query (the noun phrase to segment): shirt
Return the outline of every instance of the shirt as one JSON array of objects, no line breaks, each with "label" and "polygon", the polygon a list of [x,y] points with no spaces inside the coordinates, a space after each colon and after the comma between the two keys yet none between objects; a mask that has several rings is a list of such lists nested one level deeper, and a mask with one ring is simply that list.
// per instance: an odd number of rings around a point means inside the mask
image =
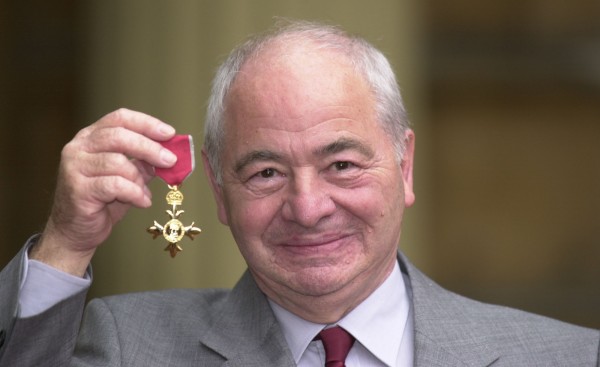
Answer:
[{"label": "shirt", "polygon": [[[21,291],[19,297],[19,317],[24,318],[37,315],[49,309],[61,301],[70,297],[88,288],[91,283],[91,276],[87,271],[83,278],[72,275],[58,270],[44,263],[34,260],[29,259],[26,250],[23,272],[23,279],[21,285]],[[30,240],[28,244],[30,247],[34,242]]]},{"label": "shirt", "polygon": [[[373,366],[404,367],[413,366],[414,343],[412,314],[409,289],[397,262],[392,272],[384,282],[366,299],[337,323],[357,339],[346,358],[346,367]],[[300,367],[325,366],[325,353],[322,342],[313,340],[321,330],[329,325],[317,324],[303,319],[285,309],[269,299],[271,306],[278,321],[296,363]]]}]

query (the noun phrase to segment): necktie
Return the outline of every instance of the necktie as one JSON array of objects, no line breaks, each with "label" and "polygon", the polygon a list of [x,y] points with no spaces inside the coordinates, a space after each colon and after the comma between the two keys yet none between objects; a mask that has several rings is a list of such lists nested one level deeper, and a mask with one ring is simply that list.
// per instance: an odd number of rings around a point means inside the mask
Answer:
[{"label": "necktie", "polygon": [[339,326],[334,327],[322,330],[318,335],[316,339],[322,340],[326,355],[326,360],[325,367],[345,367],[345,360],[355,340],[353,336]]}]

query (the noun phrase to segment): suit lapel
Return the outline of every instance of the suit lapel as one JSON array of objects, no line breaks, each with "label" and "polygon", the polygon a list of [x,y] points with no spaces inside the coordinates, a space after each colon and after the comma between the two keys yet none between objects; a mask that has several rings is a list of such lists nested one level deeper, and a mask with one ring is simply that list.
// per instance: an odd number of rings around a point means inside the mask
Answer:
[{"label": "suit lapel", "polygon": [[410,283],[410,291],[412,295],[412,300],[414,323],[414,345],[415,351],[414,360],[417,367],[426,366],[430,367],[441,366],[449,367],[454,366],[489,366],[499,359],[499,354],[486,343],[486,337],[490,334],[480,325],[474,325],[468,313],[469,309],[466,299],[442,288],[415,268],[402,253],[399,253],[399,260],[402,271],[409,275]]},{"label": "suit lapel", "polygon": [[295,366],[293,359],[281,330],[264,295],[259,290],[250,274],[246,272],[232,291],[212,326],[201,338],[201,343],[226,359],[224,366],[243,366],[247,367],[254,366]]}]

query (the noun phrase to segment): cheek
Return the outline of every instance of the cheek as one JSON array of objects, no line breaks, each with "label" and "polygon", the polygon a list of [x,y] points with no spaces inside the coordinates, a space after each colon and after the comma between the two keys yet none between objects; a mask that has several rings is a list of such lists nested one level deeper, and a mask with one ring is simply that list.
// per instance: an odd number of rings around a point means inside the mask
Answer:
[{"label": "cheek", "polygon": [[365,187],[358,189],[348,190],[337,195],[336,202],[342,207],[367,224],[372,227],[377,225],[382,219],[391,215],[395,208],[399,198],[397,192],[390,190],[385,190],[378,185],[371,187]]},{"label": "cheek", "polygon": [[265,198],[250,200],[246,198],[238,196],[229,196],[229,200],[227,200],[227,209],[230,228],[238,243],[247,243],[250,241],[256,241],[256,238],[261,236],[272,221],[277,212],[278,208],[277,201]]},{"label": "cheek", "polygon": [[365,245],[370,249],[385,247],[395,248],[399,242],[401,219],[403,215],[404,205],[404,196],[402,185],[397,182],[381,182],[377,181],[363,188],[350,190],[342,195],[338,195],[338,205],[355,217],[359,219],[365,226],[363,233],[365,237]]}]

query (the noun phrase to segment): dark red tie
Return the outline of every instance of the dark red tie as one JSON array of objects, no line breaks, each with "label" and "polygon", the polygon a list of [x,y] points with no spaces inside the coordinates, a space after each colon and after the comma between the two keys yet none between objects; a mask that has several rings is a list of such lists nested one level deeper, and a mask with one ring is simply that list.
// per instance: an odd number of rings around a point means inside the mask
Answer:
[{"label": "dark red tie", "polygon": [[334,327],[322,330],[318,335],[316,339],[322,340],[326,355],[326,360],[325,367],[345,367],[345,360],[355,340],[353,336],[339,326]]}]

